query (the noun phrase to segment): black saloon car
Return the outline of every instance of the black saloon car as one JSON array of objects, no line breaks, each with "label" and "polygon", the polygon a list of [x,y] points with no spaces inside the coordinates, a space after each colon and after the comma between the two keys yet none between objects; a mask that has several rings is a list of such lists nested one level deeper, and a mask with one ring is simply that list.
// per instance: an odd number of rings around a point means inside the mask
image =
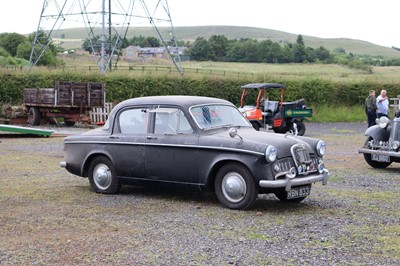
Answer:
[{"label": "black saloon car", "polygon": [[215,98],[191,96],[152,96],[126,100],[115,106],[104,126],[80,135],[70,136],[64,139],[65,160],[59,164],[73,174],[88,178],[92,189],[99,193],[117,193],[122,183],[132,183],[132,181],[152,181],[185,184],[213,190],[222,204],[230,209],[246,209],[252,206],[259,193],[274,193],[280,200],[298,202],[309,196],[312,183],[318,182],[327,183],[328,173],[324,165],[323,158],[326,147],[324,141],[318,139],[256,131],[247,120],[233,104],[227,101]]}]

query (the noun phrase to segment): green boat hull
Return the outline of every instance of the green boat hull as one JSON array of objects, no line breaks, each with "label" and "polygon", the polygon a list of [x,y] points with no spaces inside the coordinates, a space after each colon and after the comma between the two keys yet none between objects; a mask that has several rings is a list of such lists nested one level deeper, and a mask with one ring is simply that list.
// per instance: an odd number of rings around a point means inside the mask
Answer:
[{"label": "green boat hull", "polygon": [[7,125],[0,124],[0,131],[4,131],[9,132],[26,134],[44,136],[46,137],[50,136],[53,132],[51,131],[39,129],[32,128],[26,127],[17,126]]}]

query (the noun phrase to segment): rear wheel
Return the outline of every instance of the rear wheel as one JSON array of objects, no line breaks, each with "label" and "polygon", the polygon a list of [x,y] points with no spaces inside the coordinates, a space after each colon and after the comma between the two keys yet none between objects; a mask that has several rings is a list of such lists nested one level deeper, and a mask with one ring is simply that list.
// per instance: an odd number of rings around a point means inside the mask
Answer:
[{"label": "rear wheel", "polygon": [[74,121],[64,121],[65,126],[70,127],[74,126],[76,122]]},{"label": "rear wheel", "polygon": [[256,122],[251,122],[252,125],[255,130],[259,131],[260,129],[260,125]]},{"label": "rear wheel", "polygon": [[28,113],[28,123],[31,125],[40,125],[41,117],[41,115],[39,109],[36,107],[30,107]]},{"label": "rear wheel", "polygon": [[251,174],[245,167],[239,164],[235,163],[227,164],[220,169],[216,177],[215,184],[215,191],[218,198],[221,203],[225,206],[231,209],[246,209],[251,207],[254,203],[258,195],[258,191],[254,182],[253,176]]},{"label": "rear wheel", "polygon": [[98,193],[113,194],[117,193],[120,189],[121,185],[117,177],[115,172],[115,168],[110,159],[104,156],[100,156],[95,158],[94,158],[89,167],[89,182],[93,190]]},{"label": "rear wheel", "polygon": [[[370,154],[364,153],[363,155],[365,160],[371,167],[376,168],[384,168],[388,167],[391,163],[392,162],[383,162],[373,161],[372,159],[372,155]],[[374,139],[372,137],[368,137],[366,141],[365,140],[364,148],[369,148],[368,143]]]},{"label": "rear wheel", "polygon": [[302,136],[305,134],[306,129],[305,124],[301,121],[297,121],[295,122],[297,126],[297,133],[298,131],[297,135]]}]

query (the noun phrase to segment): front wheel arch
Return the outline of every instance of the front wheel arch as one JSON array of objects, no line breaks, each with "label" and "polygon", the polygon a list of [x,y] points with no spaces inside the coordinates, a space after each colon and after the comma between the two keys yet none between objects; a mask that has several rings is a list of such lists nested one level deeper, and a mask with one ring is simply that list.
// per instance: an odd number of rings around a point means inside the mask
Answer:
[{"label": "front wheel arch", "polygon": [[229,163],[222,166],[217,173],[214,183],[215,188],[215,192],[218,198],[222,205],[231,209],[244,210],[249,208],[253,205],[257,198],[258,194],[258,188],[255,181],[253,176],[249,170],[243,164],[235,163]]},{"label": "front wheel arch", "polygon": [[[372,159],[372,155],[368,153],[363,153],[364,160],[365,160],[367,164],[374,168],[385,168],[389,166],[392,162],[383,162],[373,161]],[[364,144],[364,147],[367,148],[367,143],[372,140],[373,140],[373,137],[369,136],[366,140]]]}]

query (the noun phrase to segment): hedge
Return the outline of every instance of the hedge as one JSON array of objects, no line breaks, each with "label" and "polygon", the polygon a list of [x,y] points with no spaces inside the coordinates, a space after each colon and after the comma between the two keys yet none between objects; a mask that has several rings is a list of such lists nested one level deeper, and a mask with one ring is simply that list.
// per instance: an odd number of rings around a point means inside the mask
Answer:
[{"label": "hedge", "polygon": [[[18,105],[23,103],[23,88],[53,88],[56,81],[83,82],[102,82],[106,83],[106,100],[110,102],[118,102],[130,98],[153,95],[194,95],[215,97],[225,99],[239,106],[240,101],[241,91],[240,86],[248,83],[263,82],[263,79],[258,80],[255,77],[253,80],[220,78],[158,77],[145,76],[139,77],[94,74],[92,75],[83,75],[67,73],[56,74],[50,73],[19,73],[15,74],[0,74],[0,103]],[[304,98],[308,105],[316,106],[321,104],[325,105],[342,106],[363,105],[364,101],[368,94],[369,90],[374,89],[378,92],[382,89],[386,89],[388,93],[389,97],[397,97],[400,93],[400,88],[395,84],[381,84],[365,81],[342,83],[317,78],[295,79],[289,80],[275,79],[272,77],[267,81],[271,82],[282,83],[286,85],[285,101],[293,101],[297,99]]]}]

